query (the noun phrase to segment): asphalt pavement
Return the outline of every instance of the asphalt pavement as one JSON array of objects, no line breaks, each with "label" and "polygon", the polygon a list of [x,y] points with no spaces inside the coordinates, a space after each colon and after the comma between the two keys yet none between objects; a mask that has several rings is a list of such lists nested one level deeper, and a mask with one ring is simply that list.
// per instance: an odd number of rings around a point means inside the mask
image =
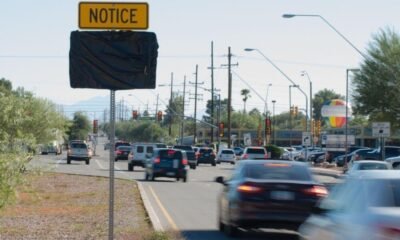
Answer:
[{"label": "asphalt pavement", "polygon": [[[218,195],[222,189],[222,185],[215,182],[215,177],[220,176],[228,177],[235,166],[228,163],[223,163],[214,167],[210,165],[199,165],[195,170],[189,169],[188,182],[177,181],[171,178],[158,178],[153,182],[144,180],[144,169],[139,167],[135,167],[135,171],[130,173],[127,169],[127,160],[120,160],[114,163],[115,172],[115,178],[128,179],[137,181],[139,186],[143,201],[155,229],[163,231],[170,230],[180,231],[186,239],[194,240],[201,239],[213,240],[214,239],[229,239],[224,234],[219,232],[217,228],[217,199]],[[91,160],[90,165],[86,165],[85,162],[74,161],[70,164],[66,164],[66,156],[65,152],[61,155],[39,155],[34,157],[31,162],[31,167],[38,167],[43,170],[73,174],[100,176],[108,177],[110,173],[109,168],[109,152],[103,149],[105,139],[100,139],[96,149],[96,154]],[[288,231],[278,230],[265,230],[246,232],[238,239],[298,239],[297,233]],[[317,180],[329,186],[336,183],[339,172],[334,170],[313,168],[314,175]]]}]

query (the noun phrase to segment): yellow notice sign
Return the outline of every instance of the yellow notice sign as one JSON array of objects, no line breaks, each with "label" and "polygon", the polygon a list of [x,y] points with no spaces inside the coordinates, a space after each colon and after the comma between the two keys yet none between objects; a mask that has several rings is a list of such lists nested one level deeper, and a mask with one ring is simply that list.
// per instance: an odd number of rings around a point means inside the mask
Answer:
[{"label": "yellow notice sign", "polygon": [[136,3],[122,2],[79,2],[79,28],[84,29],[148,29],[148,14],[149,8],[147,3],[142,3],[134,2]]}]

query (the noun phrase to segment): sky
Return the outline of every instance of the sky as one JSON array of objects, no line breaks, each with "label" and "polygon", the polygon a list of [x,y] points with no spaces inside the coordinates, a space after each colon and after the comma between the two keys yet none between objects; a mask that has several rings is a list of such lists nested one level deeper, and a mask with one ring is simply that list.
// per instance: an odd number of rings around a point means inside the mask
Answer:
[{"label": "sky", "polygon": [[[123,100],[132,109],[144,109],[148,107],[151,113],[155,111],[157,94],[160,96],[158,109],[165,109],[170,93],[170,86],[158,86],[170,84],[172,72],[174,84],[173,90],[182,92],[184,76],[190,82],[194,82],[196,65],[198,65],[198,81],[203,83],[202,88],[211,89],[211,41],[214,45],[214,74],[215,88],[220,89],[221,98],[226,98],[228,94],[228,71],[222,65],[227,64],[229,46],[233,55],[232,63],[238,65],[233,67],[233,76],[232,105],[235,110],[242,110],[244,106],[240,92],[244,88],[250,89],[250,97],[247,102],[247,110],[258,108],[262,113],[267,107],[272,113],[273,107],[271,100],[275,100],[275,114],[289,110],[289,90],[290,80],[297,84],[309,98],[309,79],[312,83],[313,93],[326,88],[345,95],[346,83],[346,69],[359,67],[363,60],[362,56],[324,21],[317,17],[306,17],[282,18],[283,14],[287,13],[320,15],[342,34],[359,50],[365,53],[372,40],[372,36],[385,27],[393,28],[397,33],[400,22],[400,0],[338,0],[334,1],[308,0],[282,0],[278,1],[266,0],[152,0],[147,2],[149,6],[149,27],[148,31],[156,33],[159,46],[157,68],[157,88],[153,90],[133,90],[117,91],[116,96],[117,101]],[[0,77],[12,81],[14,87],[22,87],[33,92],[36,96],[48,99],[59,105],[66,106],[101,96],[108,97],[110,92],[106,90],[82,89],[71,89],[69,82],[69,52],[71,31],[78,30],[78,1],[72,0],[3,0],[0,4],[2,11],[0,18]],[[298,89],[292,89],[291,93],[292,104],[303,110],[306,106],[306,98]],[[198,114],[204,112],[207,99],[210,99],[210,92],[199,90]],[[186,107],[186,115],[192,115],[194,109],[193,88],[188,85],[186,89],[189,103]],[[254,48],[260,51],[246,52],[244,48]],[[300,74],[305,70],[310,79]],[[263,53],[279,70],[263,57]],[[110,105],[98,102],[106,108]]]}]

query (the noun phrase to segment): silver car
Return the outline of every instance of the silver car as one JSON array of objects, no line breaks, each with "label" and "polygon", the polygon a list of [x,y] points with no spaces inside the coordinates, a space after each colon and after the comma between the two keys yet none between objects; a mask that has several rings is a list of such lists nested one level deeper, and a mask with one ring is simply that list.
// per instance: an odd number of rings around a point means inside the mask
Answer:
[{"label": "silver car", "polygon": [[236,155],[234,151],[235,150],[229,149],[222,149],[217,155],[216,163],[218,164],[222,162],[227,162],[233,164],[235,164],[236,160]]},{"label": "silver car", "polygon": [[381,239],[400,239],[400,175],[398,170],[365,170],[349,177],[342,183],[335,186],[330,193],[314,210],[314,214],[305,221],[299,229],[302,238],[311,240],[316,239],[342,239],[351,240],[366,239],[370,240]]}]

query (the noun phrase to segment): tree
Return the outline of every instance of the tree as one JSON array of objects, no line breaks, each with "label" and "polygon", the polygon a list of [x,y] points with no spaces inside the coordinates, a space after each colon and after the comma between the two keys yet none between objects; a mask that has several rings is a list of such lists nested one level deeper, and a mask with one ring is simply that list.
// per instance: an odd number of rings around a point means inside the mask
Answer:
[{"label": "tree", "polygon": [[68,133],[70,141],[71,140],[85,140],[87,137],[91,129],[91,124],[87,116],[81,112],[76,112],[72,121],[72,123]]},{"label": "tree", "polygon": [[243,99],[242,99],[244,103],[244,112],[246,112],[246,103],[248,99],[249,98],[251,97],[250,93],[249,95],[250,91],[249,89],[242,89],[241,92],[242,97],[243,95]]},{"label": "tree", "polygon": [[[219,102],[219,99],[215,98],[214,101],[214,118],[217,119],[217,115],[219,106],[221,107],[220,111],[220,115],[223,116],[227,115],[227,107],[228,99],[226,98],[221,100],[221,102]],[[211,111],[211,100],[208,100],[206,106],[206,115],[203,116],[203,120],[206,122],[212,122],[210,121]],[[232,110],[233,111],[234,111],[233,107]]]},{"label": "tree", "polygon": [[340,99],[345,100],[345,96],[339,94],[334,92],[333,90],[324,89],[319,91],[314,95],[313,100],[313,118],[316,119],[321,119],[321,110],[324,103],[333,99]]},{"label": "tree", "polygon": [[356,114],[368,115],[370,121],[389,121],[395,129],[400,127],[399,119],[400,103],[400,95],[398,94],[400,90],[400,60],[400,36],[393,30],[389,28],[381,29],[377,34],[374,34],[372,40],[368,46],[368,56],[360,67],[360,71],[354,73],[353,84],[354,92],[352,96],[354,100],[354,110]]}]

